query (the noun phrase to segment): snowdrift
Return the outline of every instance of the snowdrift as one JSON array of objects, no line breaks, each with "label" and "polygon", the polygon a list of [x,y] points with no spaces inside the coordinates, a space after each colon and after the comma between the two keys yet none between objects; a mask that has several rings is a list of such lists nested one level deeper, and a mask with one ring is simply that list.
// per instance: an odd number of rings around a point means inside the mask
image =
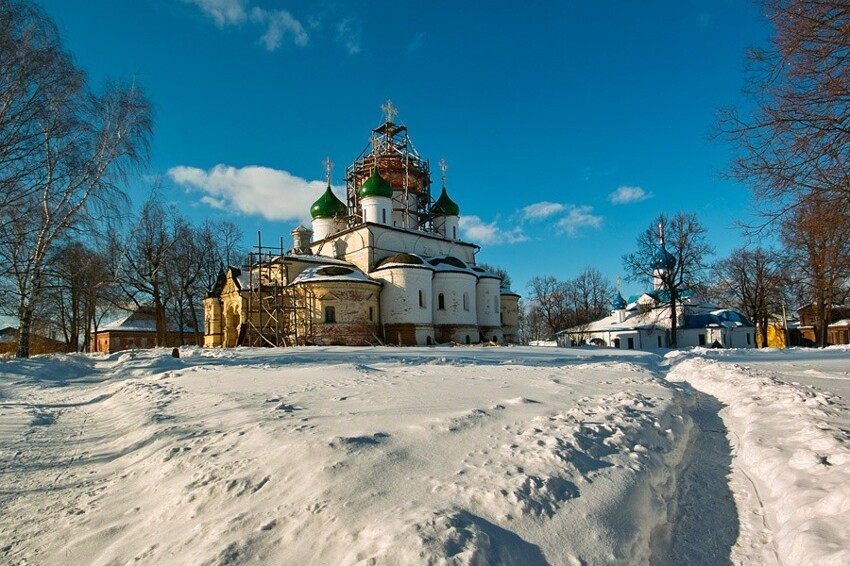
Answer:
[{"label": "snowdrift", "polygon": [[[412,348],[400,349],[298,348],[283,350],[183,350],[181,359],[172,359],[167,351],[146,351],[102,357],[67,356],[0,363],[0,557],[11,564],[233,564],[268,563],[337,564],[627,564],[646,563],[667,538],[676,484],[675,473],[688,444],[691,427],[681,386],[660,379],[656,355],[544,348]],[[809,445],[811,452],[798,452],[794,461],[818,470],[826,450],[833,469],[845,461],[838,448]],[[842,500],[820,499],[841,513]]]}]

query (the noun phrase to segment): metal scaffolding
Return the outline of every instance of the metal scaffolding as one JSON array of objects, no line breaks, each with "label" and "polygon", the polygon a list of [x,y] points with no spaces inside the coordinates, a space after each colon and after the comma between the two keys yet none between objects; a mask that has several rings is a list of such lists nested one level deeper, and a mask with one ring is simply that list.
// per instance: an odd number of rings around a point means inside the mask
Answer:
[{"label": "metal scaffolding", "polygon": [[238,339],[238,345],[275,347],[280,346],[305,345],[312,342],[313,329],[309,306],[312,300],[311,291],[304,289],[300,290],[291,285],[287,265],[284,259],[285,252],[282,237],[278,247],[263,245],[259,231],[257,244],[249,254],[247,269],[247,301],[246,322],[243,326]]},{"label": "metal scaffolding", "polygon": [[370,175],[373,167],[377,167],[381,176],[390,183],[394,191],[392,207],[394,215],[399,212],[402,224],[399,228],[433,231],[430,215],[431,201],[430,163],[421,157],[410,139],[406,126],[395,124],[392,120],[397,112],[389,100],[382,108],[385,112],[386,123],[374,129],[369,143],[352,164],[346,168],[345,176],[348,212],[348,227],[354,226],[362,222],[362,213],[358,192],[361,186]]}]

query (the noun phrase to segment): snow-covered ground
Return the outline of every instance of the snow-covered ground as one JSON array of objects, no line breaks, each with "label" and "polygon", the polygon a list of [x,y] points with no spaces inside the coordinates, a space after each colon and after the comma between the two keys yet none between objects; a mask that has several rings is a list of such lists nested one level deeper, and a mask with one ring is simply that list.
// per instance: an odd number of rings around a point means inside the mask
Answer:
[{"label": "snow-covered ground", "polygon": [[829,349],[699,350],[690,353],[672,352],[666,356],[673,364],[667,379],[686,382],[723,404],[719,414],[728,430],[733,456],[730,484],[734,494],[740,522],[740,537],[731,554],[735,563],[839,565],[850,564],[850,410],[850,348],[834,347]]},{"label": "snow-covered ground", "polygon": [[209,350],[187,348],[178,360],[161,350],[93,357],[71,356],[0,362],[0,562],[15,564],[239,564],[262,563],[341,564],[436,564],[847,563],[850,517],[847,446],[849,351],[721,352],[702,350],[667,355],[597,349],[438,347],[432,348],[324,348]]}]

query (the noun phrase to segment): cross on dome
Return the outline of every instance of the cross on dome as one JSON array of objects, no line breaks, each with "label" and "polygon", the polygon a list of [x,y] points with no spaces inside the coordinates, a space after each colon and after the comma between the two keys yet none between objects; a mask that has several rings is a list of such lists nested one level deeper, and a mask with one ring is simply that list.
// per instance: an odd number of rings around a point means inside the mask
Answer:
[{"label": "cross on dome", "polygon": [[384,112],[386,123],[392,123],[394,118],[398,113],[398,110],[393,105],[392,101],[389,98],[386,103],[380,107]]},{"label": "cross on dome", "polygon": [[326,180],[329,187],[331,184],[331,178],[332,170],[335,164],[331,160],[329,156],[321,163],[325,166]]}]

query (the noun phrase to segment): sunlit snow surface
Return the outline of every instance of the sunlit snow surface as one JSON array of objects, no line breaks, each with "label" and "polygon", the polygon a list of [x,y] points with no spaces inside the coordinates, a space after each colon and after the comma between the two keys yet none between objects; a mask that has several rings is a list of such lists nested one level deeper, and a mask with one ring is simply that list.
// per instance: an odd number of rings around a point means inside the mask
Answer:
[{"label": "sunlit snow surface", "polygon": [[[184,348],[180,360],[161,350],[99,357],[71,356],[0,362],[0,562],[15,564],[356,564],[598,564],[771,562],[802,563],[798,558],[814,552],[821,564],[846,558],[848,514],[845,407],[839,395],[782,380],[788,377],[763,377],[781,362],[759,357],[759,370],[744,370],[743,353],[695,351],[666,358],[650,353],[589,349],[459,347],[455,348],[324,348],[209,350]],[[761,441],[767,454],[748,456],[749,432],[739,429],[741,419],[760,431],[771,401],[789,417],[763,427],[815,427],[797,445],[776,447]],[[843,384],[848,374],[823,365],[804,351],[793,351],[780,358]],[[761,481],[780,486],[789,502],[773,498]],[[804,508],[805,519],[785,520],[779,511]],[[742,470],[755,488],[741,484]]]}]

